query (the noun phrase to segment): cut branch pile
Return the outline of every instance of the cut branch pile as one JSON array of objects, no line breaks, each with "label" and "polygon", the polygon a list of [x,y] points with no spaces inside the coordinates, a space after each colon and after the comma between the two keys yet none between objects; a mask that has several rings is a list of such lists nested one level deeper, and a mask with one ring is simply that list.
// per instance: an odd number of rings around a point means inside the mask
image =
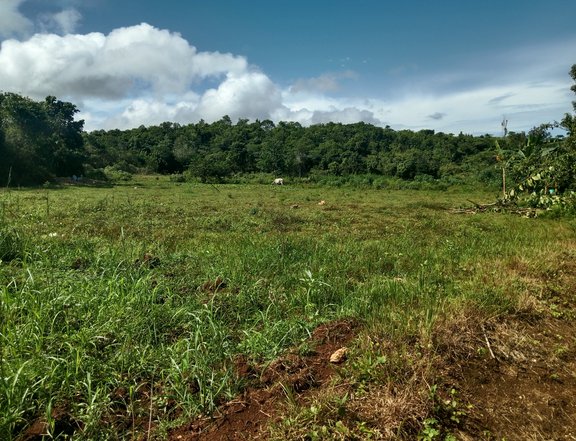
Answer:
[{"label": "cut branch pile", "polygon": [[474,205],[473,207],[455,208],[450,209],[450,213],[461,214],[473,214],[489,212],[506,213],[515,214],[527,217],[536,217],[538,213],[538,210],[531,208],[523,208],[519,207],[514,203],[508,200],[499,200],[493,203],[485,204],[480,204],[470,200],[467,201]]}]

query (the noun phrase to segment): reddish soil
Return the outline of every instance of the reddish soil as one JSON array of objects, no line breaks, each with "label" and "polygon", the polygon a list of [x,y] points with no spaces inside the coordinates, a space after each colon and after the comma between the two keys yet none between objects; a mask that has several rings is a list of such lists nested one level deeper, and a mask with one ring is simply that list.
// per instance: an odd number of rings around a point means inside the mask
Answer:
[{"label": "reddish soil", "polygon": [[[57,408],[52,410],[51,415],[54,420],[54,426],[52,432],[53,438],[60,437],[64,439],[72,436],[76,430],[81,429],[81,427],[70,415],[66,409],[62,408]],[[23,441],[39,441],[44,440],[49,432],[49,428],[48,424],[44,418],[37,418],[18,440]]]},{"label": "reddish soil", "polygon": [[[539,273],[515,261],[508,268],[527,287],[526,300],[507,315],[487,319],[477,312],[464,310],[462,317],[450,317],[450,322],[437,324],[430,341],[417,340],[402,343],[378,342],[383,354],[397,360],[399,367],[389,375],[392,380],[369,383],[360,394],[355,394],[355,383],[345,380],[341,390],[349,394],[348,409],[353,417],[343,423],[363,422],[370,431],[371,439],[415,439],[424,427],[424,421],[434,417],[439,432],[430,439],[444,439],[449,434],[460,440],[512,441],[549,440],[576,440],[576,262],[570,253],[560,255],[556,271]],[[248,383],[242,395],[223,405],[211,416],[202,416],[170,432],[169,439],[183,441],[263,440],[270,438],[270,429],[287,416],[287,401],[304,406],[333,387],[332,379],[339,369],[329,359],[340,348],[354,345],[361,328],[354,321],[342,320],[323,325],[316,329],[308,343],[308,353],[289,352],[267,365],[257,365],[241,357],[236,360],[236,375]],[[52,411],[55,435],[66,437],[81,428],[63,408]],[[41,440],[47,432],[47,423],[39,418],[23,434],[21,440]],[[211,293],[226,287],[222,279],[204,284],[202,290]],[[146,423],[144,419],[136,424],[145,433]],[[364,439],[357,435],[337,439]],[[431,397],[432,384],[437,392]],[[144,395],[140,399],[144,402],[150,399]]]},{"label": "reddish soil", "polygon": [[[424,419],[432,417],[439,421],[439,434],[434,439],[442,439],[449,434],[460,440],[576,440],[576,263],[567,255],[554,274],[537,274],[518,264],[511,265],[510,270],[525,282],[533,282],[524,306],[506,316],[480,321],[472,311],[468,317],[457,318],[449,324],[439,324],[433,336],[433,353],[427,352],[425,343],[415,342],[411,353],[405,353],[403,357],[412,358],[414,367],[403,384],[383,384],[372,387],[363,393],[362,400],[348,403],[356,416],[374,430],[372,439],[414,439],[423,426]],[[267,439],[270,433],[267,429],[285,417],[287,397],[304,405],[327,388],[335,371],[328,359],[335,350],[350,343],[359,331],[354,323],[345,321],[328,324],[317,329],[311,339],[314,352],[305,356],[289,353],[265,367],[251,366],[244,360],[238,359],[237,375],[252,382],[243,395],[225,405],[212,417],[200,418],[170,432],[170,440],[230,440]],[[429,399],[431,385],[437,385],[437,398]],[[451,410],[445,403],[452,398],[455,404]],[[448,394],[452,390],[457,391],[453,397]]]},{"label": "reddish soil", "polygon": [[279,413],[283,407],[287,394],[302,396],[310,391],[320,388],[327,383],[334,372],[334,365],[330,363],[330,356],[354,338],[357,327],[354,322],[344,320],[323,325],[316,329],[311,338],[311,352],[304,355],[290,353],[276,360],[262,369],[250,366],[244,358],[237,361],[237,376],[250,379],[252,383],[240,397],[223,405],[215,415],[198,419],[170,433],[170,440],[189,441],[202,440],[217,441],[266,439],[266,425],[282,416]]},{"label": "reddish soil", "polygon": [[486,359],[476,358],[463,365],[459,372],[454,372],[455,387],[460,391],[461,398],[472,405],[466,423],[460,432],[461,439],[510,440],[576,440],[576,347],[574,339],[576,335],[574,324],[558,319],[549,319],[532,323],[516,321],[496,325],[490,334],[491,344],[495,358]]},{"label": "reddish soil", "polygon": [[523,307],[504,318],[489,320],[484,327],[476,328],[472,335],[475,340],[475,345],[455,345],[459,349],[459,360],[445,370],[444,380],[459,391],[461,400],[471,406],[463,425],[457,432],[459,440],[576,440],[576,262],[571,254],[565,251],[558,254],[555,271],[536,272],[516,261],[509,266],[511,273],[529,289]]}]

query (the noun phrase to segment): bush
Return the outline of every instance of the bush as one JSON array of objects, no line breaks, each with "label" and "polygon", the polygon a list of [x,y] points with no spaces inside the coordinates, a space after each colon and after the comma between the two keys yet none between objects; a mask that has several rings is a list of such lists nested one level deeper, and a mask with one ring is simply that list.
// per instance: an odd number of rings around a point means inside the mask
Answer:
[{"label": "bush", "polygon": [[169,181],[172,182],[178,183],[182,183],[186,182],[186,177],[182,174],[173,174],[169,176]]},{"label": "bush", "polygon": [[108,179],[114,182],[123,181],[130,181],[132,178],[132,174],[128,172],[124,171],[120,169],[115,166],[108,166],[103,170],[107,178]]},{"label": "bush", "polygon": [[108,178],[104,170],[100,168],[95,168],[88,164],[89,165],[85,165],[85,171],[84,175],[86,178],[98,181],[104,181],[108,180]]}]

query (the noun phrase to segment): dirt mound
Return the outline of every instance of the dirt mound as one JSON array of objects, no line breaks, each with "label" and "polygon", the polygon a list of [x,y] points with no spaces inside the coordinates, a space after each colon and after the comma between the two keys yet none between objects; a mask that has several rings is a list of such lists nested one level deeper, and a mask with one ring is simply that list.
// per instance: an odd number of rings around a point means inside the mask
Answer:
[{"label": "dirt mound", "polygon": [[[429,340],[386,344],[377,341],[383,352],[398,362],[400,372],[390,371],[390,380],[367,383],[361,393],[356,393],[354,381],[345,381],[348,414],[334,425],[348,431],[345,424],[353,424],[370,434],[371,439],[387,439],[534,440],[576,440],[576,264],[570,255],[561,255],[554,272],[538,272],[514,261],[508,269],[528,287],[525,299],[506,315],[488,318],[479,311],[461,311],[462,316],[449,316],[444,323],[438,323]],[[271,427],[286,418],[287,400],[304,408],[330,388],[335,368],[330,362],[331,355],[351,342],[361,330],[353,321],[338,321],[321,326],[315,330],[310,340],[311,351],[305,354],[290,352],[265,366],[254,366],[241,357],[237,361],[236,370],[239,377],[247,379],[250,385],[240,397],[224,405],[210,418],[200,418],[171,432],[170,440],[246,440],[269,439]],[[307,439],[306,430],[285,435],[284,439]],[[358,347],[351,357],[358,356]],[[348,439],[363,439],[355,435]]]},{"label": "dirt mound", "polygon": [[287,394],[293,394],[295,399],[302,397],[309,391],[322,386],[327,383],[334,372],[334,364],[330,362],[330,356],[354,338],[358,325],[349,319],[323,324],[313,332],[309,345],[312,349],[306,354],[289,353],[275,360],[266,367],[253,367],[242,356],[237,360],[236,367],[237,375],[248,380],[251,384],[240,397],[221,406],[213,416],[200,418],[171,432],[169,439],[182,441],[205,440],[213,441],[266,439],[265,426],[280,416],[281,403],[285,401]]},{"label": "dirt mound", "polygon": [[30,425],[19,439],[22,441],[40,441],[46,439],[49,435],[54,438],[62,437],[64,439],[72,436],[77,430],[81,430],[81,425],[71,417],[68,411],[64,408],[56,408],[51,411],[52,426],[49,424],[43,416],[37,419]]}]

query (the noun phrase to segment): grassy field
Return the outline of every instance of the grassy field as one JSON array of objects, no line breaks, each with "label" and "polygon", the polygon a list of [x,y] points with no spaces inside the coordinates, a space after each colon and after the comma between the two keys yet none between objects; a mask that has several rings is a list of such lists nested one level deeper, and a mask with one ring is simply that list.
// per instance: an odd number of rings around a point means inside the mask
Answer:
[{"label": "grassy field", "polygon": [[[323,323],[351,320],[360,325],[343,376],[358,397],[373,385],[402,380],[400,372],[419,363],[415,358],[387,355],[379,343],[417,345],[424,358],[434,356],[437,329],[447,329],[464,316],[480,324],[523,309],[527,303],[528,281],[514,277],[509,268],[521,266],[539,273],[553,272],[561,249],[576,257],[576,222],[490,213],[472,215],[456,214],[450,209],[495,200],[495,192],[431,192],[295,186],[177,184],[163,178],[145,177],[120,186],[97,188],[77,186],[0,191],[0,438],[10,440],[43,433],[62,438],[87,439],[165,439],[171,429],[199,415],[210,415],[221,405],[234,399],[249,383],[235,370],[240,356],[254,367],[265,366],[289,350],[306,355],[313,330]],[[268,435],[298,439],[384,438],[384,432],[368,419],[346,423],[329,397],[303,412],[287,391],[286,424]],[[415,420],[409,428],[429,440],[438,428],[430,417],[435,398],[431,392],[429,406],[413,412]],[[337,413],[320,415],[322,406]]]}]

